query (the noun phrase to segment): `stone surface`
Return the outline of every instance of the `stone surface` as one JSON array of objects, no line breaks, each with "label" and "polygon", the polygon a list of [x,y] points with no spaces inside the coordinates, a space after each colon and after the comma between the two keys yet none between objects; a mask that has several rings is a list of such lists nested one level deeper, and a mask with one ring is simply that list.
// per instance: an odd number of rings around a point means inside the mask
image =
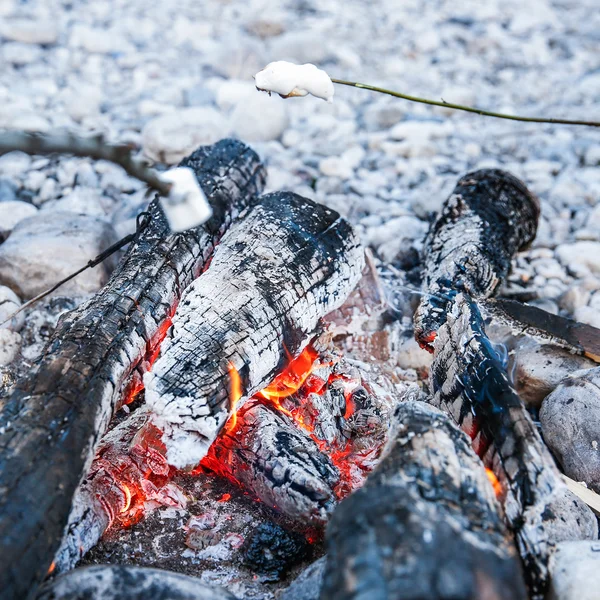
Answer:
[{"label": "stone surface", "polygon": [[557,547],[550,561],[551,583],[547,598],[549,600],[597,600],[600,587],[600,541],[576,541],[574,542],[561,542]]},{"label": "stone surface", "polygon": [[541,345],[535,344],[523,345],[516,349],[514,363],[508,369],[512,368],[515,387],[521,399],[530,407],[540,407],[545,397],[552,392],[561,381],[576,371],[594,367],[595,363],[591,360],[579,355],[572,354],[566,350],[550,345]]},{"label": "stone surface", "polygon": [[11,200],[2,203],[0,211],[0,242],[8,237],[11,232],[18,223],[24,219],[33,216],[39,211],[34,205],[24,202],[16,200],[9,201]]},{"label": "stone surface", "polygon": [[[116,240],[114,231],[110,225],[96,218],[65,212],[55,212],[33,216],[22,221],[16,226],[8,240],[0,246],[0,283],[9,286],[24,299],[28,299],[42,292],[84,265]],[[60,289],[61,294],[81,295],[96,291],[106,282],[110,266],[105,263],[86,271]]]},{"label": "stone surface", "polygon": [[544,400],[540,413],[540,420],[544,439],[563,468],[565,474],[576,481],[583,482],[600,494],[600,366],[588,370],[576,372],[564,381]]},{"label": "stone surface", "polygon": [[210,144],[227,135],[229,129],[225,120],[217,111],[211,108],[202,107],[183,109],[157,117],[148,122],[143,130],[142,135],[144,153],[153,160],[170,164],[175,164],[199,145]]},{"label": "stone surface", "polygon": [[0,285],[0,329],[4,328],[14,331],[19,331],[23,326],[25,317],[24,313],[20,313],[9,321],[5,322],[21,305],[21,302],[18,296],[8,287]]},{"label": "stone surface", "polygon": [[5,366],[17,359],[21,345],[21,338],[20,334],[5,328],[0,328],[0,366]]}]

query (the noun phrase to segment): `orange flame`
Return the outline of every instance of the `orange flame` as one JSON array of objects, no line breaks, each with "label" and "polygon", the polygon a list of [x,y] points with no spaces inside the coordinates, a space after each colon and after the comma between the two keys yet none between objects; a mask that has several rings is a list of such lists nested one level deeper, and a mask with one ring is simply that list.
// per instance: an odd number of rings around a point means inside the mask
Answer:
[{"label": "orange flame", "polygon": [[228,367],[230,382],[229,398],[230,400],[230,411],[231,415],[226,426],[227,431],[231,431],[236,428],[237,420],[237,404],[243,395],[241,379],[239,373],[233,364],[229,362]]},{"label": "orange flame", "polygon": [[500,497],[503,491],[502,486],[500,482],[494,472],[490,469],[486,467],[486,473],[489,480],[493,487],[496,497]]},{"label": "orange flame", "polygon": [[292,360],[286,368],[275,378],[271,384],[259,392],[258,395],[267,400],[281,399],[290,396],[300,389],[312,371],[314,363],[318,357],[317,351],[310,346],[307,346],[298,357]]}]

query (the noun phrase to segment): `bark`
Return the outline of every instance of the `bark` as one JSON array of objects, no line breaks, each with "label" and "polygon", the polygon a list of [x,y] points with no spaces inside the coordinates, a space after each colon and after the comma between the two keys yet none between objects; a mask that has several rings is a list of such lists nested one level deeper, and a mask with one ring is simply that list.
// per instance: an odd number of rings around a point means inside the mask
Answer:
[{"label": "bark", "polygon": [[502,501],[507,520],[516,537],[524,564],[531,593],[535,596],[543,593],[548,581],[548,561],[553,545],[560,541],[575,539],[594,539],[597,535],[597,524],[593,513],[567,489],[555,464],[530,417],[511,384],[498,354],[486,336],[482,318],[475,303],[465,295],[458,294],[444,324],[440,328],[434,344],[434,360],[430,374],[430,386],[433,394],[432,404],[445,410],[473,439],[474,448],[497,477],[502,489]]},{"label": "bark", "polygon": [[153,422],[163,433],[169,464],[179,468],[196,466],[205,455],[231,412],[230,384],[232,368],[240,374],[243,396],[248,397],[268,384],[291,356],[296,356],[314,334],[320,318],[343,303],[359,280],[364,262],[364,252],[352,227],[334,211],[292,193],[274,193],[263,197],[225,235],[215,252],[209,269],[188,288],[174,316],[171,334],[161,346],[161,355],[145,378],[146,401],[154,413]]},{"label": "bark", "polygon": [[4,431],[0,448],[0,557],[3,567],[0,576],[0,586],[5,598],[24,598],[45,575],[62,536],[75,490],[90,465],[95,447],[125,391],[127,381],[135,368],[143,370],[165,330],[181,292],[205,266],[217,241],[233,219],[261,190],[265,176],[256,154],[238,141],[225,140],[212,147],[202,147],[181,163],[194,169],[214,211],[213,217],[203,226],[182,234],[171,235],[156,198],[150,205],[151,222],[137,243],[133,245],[105,288],[61,321],[34,370],[17,384],[2,409],[0,426]]},{"label": "bark", "polygon": [[173,572],[156,569],[131,566],[100,565],[77,569],[45,584],[40,590],[35,600],[79,600],[83,599],[110,600],[236,600],[235,597],[222,588],[208,587],[200,579]]},{"label": "bark", "polygon": [[528,245],[535,238],[539,213],[539,202],[517,178],[502,170],[486,169],[467,174],[460,180],[430,229],[424,244],[423,256],[424,276],[422,285],[423,297],[414,317],[415,336],[420,345],[429,349],[439,327],[444,323],[448,305],[457,291],[464,291],[477,298],[487,298],[493,294],[508,274],[514,254]]},{"label": "bark", "polygon": [[473,451],[466,436],[452,424],[446,415],[422,402],[408,401],[398,405],[395,417],[396,430],[383,460],[368,478],[364,486],[340,504],[329,523],[327,537],[328,551],[321,598],[329,600],[448,599],[459,600],[487,598],[512,600],[526,597],[517,553],[498,513],[498,504],[482,464]]}]

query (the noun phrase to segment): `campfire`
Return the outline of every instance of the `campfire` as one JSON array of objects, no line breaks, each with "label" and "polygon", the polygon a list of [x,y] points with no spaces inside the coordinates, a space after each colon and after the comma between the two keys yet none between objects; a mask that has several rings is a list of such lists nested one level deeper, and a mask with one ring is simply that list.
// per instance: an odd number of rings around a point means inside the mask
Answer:
[{"label": "campfire", "polygon": [[[156,199],[149,207],[151,219],[103,290],[62,319],[36,368],[16,384],[0,415],[7,441],[1,449],[3,587],[9,599],[39,593],[40,598],[81,597],[86,594],[221,598],[262,597],[278,592],[282,598],[542,598],[552,584],[554,549],[566,541],[598,539],[596,515],[569,488],[513,383],[502,345],[518,339],[542,340],[562,352],[585,353],[585,349],[502,312],[491,298],[506,280],[514,255],[534,240],[539,214],[539,203],[520,181],[502,171],[485,170],[463,176],[432,226],[423,246],[422,290],[411,289],[398,270],[364,250],[352,226],[331,209],[291,193],[261,194],[266,174],[256,154],[240,142],[227,140],[199,149],[182,163],[193,169],[214,213],[205,226],[172,235]],[[429,372],[403,368],[398,348],[413,330],[412,314],[415,291],[421,299],[414,315],[414,334],[425,356],[432,354]]]}]

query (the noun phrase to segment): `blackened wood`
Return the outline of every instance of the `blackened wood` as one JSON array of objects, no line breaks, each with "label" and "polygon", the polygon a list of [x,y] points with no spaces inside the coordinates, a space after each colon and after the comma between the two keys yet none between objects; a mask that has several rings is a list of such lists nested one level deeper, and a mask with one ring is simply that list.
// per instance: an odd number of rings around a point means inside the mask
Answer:
[{"label": "blackened wood", "polygon": [[100,565],[81,568],[61,576],[42,587],[35,600],[80,600],[84,599],[97,600],[236,600],[235,597],[222,588],[208,587],[199,579],[178,573],[157,569],[119,565]]},{"label": "blackened wood", "polygon": [[439,327],[444,322],[448,304],[456,290],[462,290],[477,298],[491,296],[508,274],[514,254],[528,245],[535,237],[540,209],[538,199],[530,193],[522,182],[507,172],[495,169],[486,169],[467,174],[461,178],[430,229],[424,243],[423,260],[424,273],[422,287],[424,294],[414,318],[416,340],[424,347],[431,349],[431,344]]},{"label": "blackened wood", "polygon": [[364,251],[351,225],[336,212],[292,193],[273,193],[263,197],[226,233],[216,249],[209,268],[187,289],[174,316],[172,332],[161,346],[161,354],[151,370],[145,375],[146,401],[154,413],[153,423],[162,431],[169,464],[179,468],[196,466],[205,455],[231,412],[230,389],[232,368],[240,374],[244,396],[249,396],[266,386],[289,360],[299,352],[314,334],[320,318],[343,303],[359,280],[364,262]]},{"label": "blackened wood", "polygon": [[459,293],[434,342],[434,360],[430,371],[431,403],[446,411],[472,437],[474,448],[496,475],[502,487],[502,497],[506,518],[517,539],[532,595],[542,594],[548,582],[548,560],[555,543],[572,539],[594,539],[598,533],[596,520],[592,512],[567,489],[535,426],[509,380],[499,355],[486,335],[482,318],[475,302],[465,295]]},{"label": "blackened wood", "polygon": [[398,406],[395,417],[396,430],[383,460],[369,476],[364,486],[340,504],[329,523],[327,535],[327,561],[321,594],[322,600],[389,600],[399,598],[408,600],[435,599],[470,600],[489,598],[507,600],[524,599],[526,595],[517,553],[498,513],[498,504],[482,464],[472,449],[467,436],[452,424],[448,416],[423,402],[407,401]]},{"label": "blackened wood", "polygon": [[66,524],[73,494],[91,462],[96,443],[105,430],[131,373],[148,358],[182,291],[204,267],[216,243],[231,221],[261,190],[266,176],[255,152],[237,141],[224,140],[212,147],[202,147],[181,163],[194,169],[214,211],[213,216],[205,225],[183,234],[171,235],[156,199],[149,205],[152,221],[137,243],[133,245],[105,288],[61,321],[34,370],[17,385],[2,409],[0,426],[4,431],[0,445],[0,581],[4,598],[24,598],[47,571]]}]

